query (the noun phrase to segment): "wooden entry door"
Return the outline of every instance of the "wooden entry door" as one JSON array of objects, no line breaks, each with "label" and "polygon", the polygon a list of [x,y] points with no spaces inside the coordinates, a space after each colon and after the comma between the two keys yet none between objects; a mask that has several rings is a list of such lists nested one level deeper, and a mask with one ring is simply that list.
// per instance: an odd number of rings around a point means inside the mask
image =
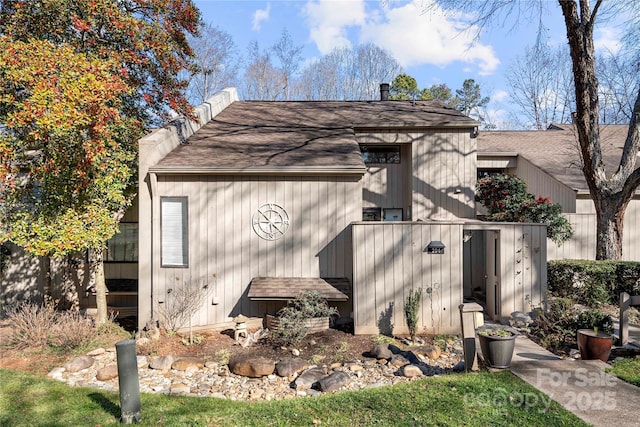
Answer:
[{"label": "wooden entry door", "polygon": [[488,314],[491,319],[500,321],[500,300],[501,296],[500,287],[500,264],[499,231],[487,231],[485,236],[486,258],[485,278],[486,294],[486,305]]}]

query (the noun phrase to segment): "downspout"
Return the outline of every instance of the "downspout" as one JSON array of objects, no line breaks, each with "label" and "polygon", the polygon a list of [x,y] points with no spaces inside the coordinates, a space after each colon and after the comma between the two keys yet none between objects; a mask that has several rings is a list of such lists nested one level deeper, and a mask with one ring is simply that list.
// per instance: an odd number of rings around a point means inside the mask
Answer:
[{"label": "downspout", "polygon": [[159,209],[156,205],[158,201],[156,196],[158,191],[158,187],[157,174],[152,172],[149,173],[150,188],[151,210],[151,256],[150,263],[151,267],[150,288],[151,305],[150,312],[151,320],[154,320],[154,289],[156,270],[154,266],[155,251],[155,227],[156,223],[155,216],[159,213]]}]

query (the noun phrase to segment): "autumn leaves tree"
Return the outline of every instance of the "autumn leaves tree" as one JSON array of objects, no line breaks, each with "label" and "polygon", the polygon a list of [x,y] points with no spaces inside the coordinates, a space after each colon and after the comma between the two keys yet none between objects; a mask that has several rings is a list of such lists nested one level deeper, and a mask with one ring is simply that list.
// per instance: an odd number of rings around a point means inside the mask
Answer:
[{"label": "autumn leaves tree", "polygon": [[185,83],[178,79],[178,73],[190,64],[191,53],[185,35],[197,33],[199,12],[188,0],[95,0],[83,2],[72,0],[5,0],[0,10],[0,202],[3,207],[0,222],[0,241],[11,241],[35,255],[59,257],[76,251],[93,250],[92,266],[95,276],[99,324],[106,320],[106,290],[101,256],[105,241],[118,231],[118,223],[132,199],[136,180],[137,140],[152,125],[163,122],[174,113],[191,116],[191,109],[183,94]]}]

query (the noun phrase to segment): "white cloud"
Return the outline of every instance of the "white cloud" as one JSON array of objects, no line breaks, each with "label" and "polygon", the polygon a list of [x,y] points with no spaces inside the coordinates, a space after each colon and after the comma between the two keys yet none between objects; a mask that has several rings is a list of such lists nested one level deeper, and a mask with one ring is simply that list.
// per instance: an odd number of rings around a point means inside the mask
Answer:
[{"label": "white cloud", "polygon": [[509,93],[503,90],[497,90],[495,93],[491,94],[491,101],[500,102],[508,98],[509,98]]},{"label": "white cloud", "polygon": [[[426,15],[423,11],[428,0],[414,0],[400,4],[392,2],[384,3],[382,9],[365,10],[365,0],[338,1],[318,0],[310,0],[304,8],[310,28],[310,37],[323,55],[336,47],[351,46],[348,31],[359,30],[358,42],[362,43],[371,42],[391,52],[403,67],[431,64],[443,67],[456,61],[460,61],[476,68],[479,75],[489,75],[495,71],[500,62],[492,46],[473,41],[471,33],[463,31],[465,23],[456,20],[461,18],[455,15],[439,13],[437,9]],[[381,3],[368,3],[371,8]]]},{"label": "white cloud", "polygon": [[262,22],[264,21],[268,21],[270,17],[271,5],[270,3],[267,3],[266,9],[259,9],[254,12],[253,17],[252,23],[252,27],[254,31],[260,31]]},{"label": "white cloud", "polygon": [[303,9],[303,13],[306,17],[309,28],[311,40],[315,43],[318,49],[322,54],[326,54],[337,47],[350,47],[351,43],[348,36],[348,31],[349,27],[360,27],[364,25],[366,16],[364,0],[344,0],[340,1],[328,0],[309,0]]},{"label": "white cloud", "polygon": [[614,54],[618,52],[621,48],[621,35],[619,30],[615,28],[609,27],[604,27],[596,30],[594,36],[594,44],[596,51],[601,51],[609,52]]}]

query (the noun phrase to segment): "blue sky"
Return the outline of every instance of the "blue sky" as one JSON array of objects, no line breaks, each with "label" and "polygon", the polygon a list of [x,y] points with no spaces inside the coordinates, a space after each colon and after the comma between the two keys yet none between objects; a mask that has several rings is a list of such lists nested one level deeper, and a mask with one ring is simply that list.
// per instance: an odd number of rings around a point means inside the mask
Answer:
[{"label": "blue sky", "polygon": [[[518,55],[535,42],[538,25],[537,16],[530,21],[522,18],[515,29],[511,20],[484,30],[478,40],[473,40],[471,35],[463,31],[469,17],[461,14],[442,14],[435,10],[425,13],[425,7],[432,4],[434,0],[301,0],[283,1],[223,0],[194,0],[202,12],[204,21],[220,28],[231,34],[240,53],[244,55],[249,42],[257,40],[262,48],[267,48],[276,42],[285,28],[290,32],[295,44],[304,46],[303,56],[308,61],[327,53],[335,47],[350,46],[370,42],[390,51],[410,75],[416,78],[420,89],[443,82],[453,89],[461,88],[464,79],[473,78],[482,87],[483,94],[491,97],[491,121],[504,122],[508,120],[509,101],[504,73]],[[546,10],[542,18],[552,43],[566,43],[562,18],[557,2],[550,0],[542,4]],[[617,49],[621,28],[610,26],[596,30],[596,45],[601,48]],[[528,4],[522,1],[523,16]]]}]

